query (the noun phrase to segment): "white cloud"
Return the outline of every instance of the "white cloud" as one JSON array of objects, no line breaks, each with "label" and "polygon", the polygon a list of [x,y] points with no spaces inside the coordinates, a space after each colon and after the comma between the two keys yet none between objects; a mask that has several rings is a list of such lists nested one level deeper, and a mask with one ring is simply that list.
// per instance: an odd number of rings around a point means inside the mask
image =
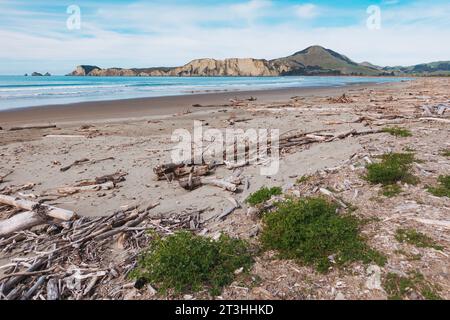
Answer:
[{"label": "white cloud", "polygon": [[316,5],[309,3],[307,4],[299,5],[295,6],[295,11],[296,15],[300,18],[307,19],[311,19],[317,17],[319,13],[318,11],[318,7]]},{"label": "white cloud", "polygon": [[[41,16],[37,18],[14,15],[15,26],[0,22],[0,38],[2,42],[0,53],[0,73],[5,73],[14,66],[17,74],[39,70],[45,63],[53,69],[44,68],[52,73],[68,73],[76,64],[97,64],[103,67],[140,67],[181,65],[195,58],[207,57],[218,58],[236,57],[275,58],[291,54],[313,44],[319,44],[344,54],[356,61],[366,60],[379,65],[410,65],[425,62],[450,59],[450,31],[448,19],[449,5],[411,6],[403,9],[391,7],[383,10],[382,30],[372,32],[365,27],[365,10],[361,10],[361,22],[356,26],[316,28],[303,24],[298,15],[298,6],[276,7],[276,2],[252,0],[238,5],[223,4],[218,6],[172,6],[168,4],[137,3],[126,6],[104,5],[92,14],[82,16],[82,30],[70,31],[65,28],[66,11],[47,20]],[[316,7],[300,12],[306,17],[324,13],[327,8]],[[280,14],[283,18],[278,23],[264,24],[262,17],[280,18]],[[218,23],[212,28],[204,25]]]}]

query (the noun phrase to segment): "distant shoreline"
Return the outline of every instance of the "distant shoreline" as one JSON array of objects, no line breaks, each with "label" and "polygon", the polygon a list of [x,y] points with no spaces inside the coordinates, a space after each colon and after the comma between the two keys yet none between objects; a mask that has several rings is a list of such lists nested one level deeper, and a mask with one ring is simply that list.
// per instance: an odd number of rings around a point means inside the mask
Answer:
[{"label": "distant shoreline", "polygon": [[[268,102],[285,101],[294,96],[336,96],[352,90],[389,86],[401,86],[403,82],[379,84],[375,83],[355,84],[337,87],[315,87],[260,90],[194,94],[174,96],[155,97],[115,100],[100,101],[30,107],[0,111],[0,124],[4,129],[10,126],[37,123],[56,123],[89,122],[120,121],[131,119],[171,115],[195,109],[205,110],[220,107],[226,104],[233,98],[244,99],[255,96],[259,102]],[[194,108],[196,104],[213,107]]]}]

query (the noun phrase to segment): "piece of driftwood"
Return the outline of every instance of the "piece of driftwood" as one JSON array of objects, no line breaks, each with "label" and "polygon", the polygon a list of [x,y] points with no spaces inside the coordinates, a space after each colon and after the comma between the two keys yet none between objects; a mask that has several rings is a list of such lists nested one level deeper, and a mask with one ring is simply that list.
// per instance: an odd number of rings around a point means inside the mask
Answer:
[{"label": "piece of driftwood", "polygon": [[450,119],[443,118],[439,118],[423,117],[425,118],[420,118],[420,120],[425,121],[432,121],[444,123],[450,123]]},{"label": "piece of driftwood", "polygon": [[57,280],[52,278],[47,283],[47,300],[51,300],[50,301],[54,300],[58,300],[60,299],[60,295],[58,286],[58,282]]},{"label": "piece of driftwood", "polygon": [[237,190],[237,186],[231,182],[221,179],[210,178],[194,177],[190,176],[189,178],[181,180],[179,180],[179,183],[181,187],[187,190],[193,190],[203,185],[210,185],[218,187],[228,191],[234,192]]},{"label": "piece of driftwood", "polygon": [[91,191],[109,190],[114,188],[115,186],[114,182],[110,181],[100,184],[88,185],[80,186],[57,188],[57,193],[65,195],[70,195],[78,193],[78,192]]},{"label": "piece of driftwood", "polygon": [[20,199],[5,195],[0,195],[0,203],[20,208],[27,211],[34,211],[40,214],[43,214],[49,217],[64,221],[69,221],[75,218],[76,214],[72,211],[51,206],[50,205],[42,204],[28,200]]},{"label": "piece of driftwood", "polygon": [[78,138],[86,138],[86,136],[82,135],[46,135],[43,137],[48,138],[75,138],[73,139]]},{"label": "piece of driftwood", "polygon": [[22,230],[26,230],[38,225],[45,223],[45,219],[41,216],[35,212],[31,211],[27,211],[25,212],[19,213],[6,220],[0,220],[0,238],[10,235],[14,233]]},{"label": "piece of driftwood", "polygon": [[157,177],[157,180],[167,180],[171,181],[189,175],[196,176],[204,176],[209,174],[212,168],[208,165],[195,165],[197,166],[192,165],[180,164],[169,163],[165,164],[156,166],[153,170]]},{"label": "piece of driftwood", "polygon": [[115,160],[115,158],[113,157],[110,157],[101,159],[95,160],[90,160],[86,158],[74,161],[73,163],[64,167],[60,168],[60,171],[64,172],[67,171],[73,167],[85,164],[94,164],[105,161],[111,160]]},{"label": "piece of driftwood", "polygon": [[112,174],[106,175],[90,180],[82,180],[77,183],[74,187],[80,187],[91,186],[89,187],[98,186],[96,187],[104,185],[107,186],[108,183],[113,183],[113,187],[117,184],[121,182],[125,181],[125,176],[127,176],[127,173],[120,171],[117,172]]},{"label": "piece of driftwood", "polygon": [[13,173],[15,171],[11,171],[3,175],[0,175],[0,183],[2,183],[4,179]]},{"label": "piece of driftwood", "polygon": [[326,99],[330,102],[335,103],[350,103],[354,102],[353,100],[347,97],[345,93],[343,95],[337,98],[330,98]]},{"label": "piece of driftwood", "polygon": [[34,125],[36,126],[31,126],[13,127],[8,130],[11,131],[15,131],[31,129],[46,129],[55,128],[58,126],[54,125]]}]

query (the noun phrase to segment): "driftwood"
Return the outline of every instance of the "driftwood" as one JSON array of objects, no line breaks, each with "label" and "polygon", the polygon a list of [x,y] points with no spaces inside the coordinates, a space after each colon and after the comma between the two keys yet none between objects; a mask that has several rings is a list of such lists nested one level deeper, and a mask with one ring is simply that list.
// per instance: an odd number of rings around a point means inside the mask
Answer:
[{"label": "driftwood", "polygon": [[113,187],[118,183],[125,181],[125,176],[127,176],[127,173],[121,171],[115,172],[117,173],[102,176],[100,177],[96,177],[95,179],[91,180],[82,180],[78,182],[75,186],[76,187],[83,187],[88,186],[93,187],[97,187],[105,185],[109,183],[113,183]]},{"label": "driftwood", "polygon": [[330,102],[335,103],[353,103],[354,101],[346,96],[344,93],[343,95],[337,98],[330,98],[326,99]]},{"label": "driftwood", "polygon": [[196,177],[189,177],[188,179],[184,179],[179,181],[180,186],[185,189],[188,190],[193,190],[203,185],[210,185],[218,187],[229,191],[234,192],[238,189],[237,188],[236,184],[233,183],[222,179],[216,179]]},{"label": "driftwood", "polygon": [[423,118],[420,118],[420,120],[425,121],[432,121],[444,123],[450,123],[450,119],[442,118],[436,118],[427,117]]},{"label": "driftwood", "polygon": [[92,191],[109,190],[114,188],[115,184],[111,181],[100,184],[82,186],[68,187],[59,188],[57,189],[57,193],[67,195],[75,194],[75,193],[87,191]]},{"label": "driftwood", "polygon": [[84,135],[46,135],[43,137],[48,138],[86,138],[86,136]]},{"label": "driftwood", "polygon": [[0,175],[0,183],[2,183],[4,179],[13,173],[15,171],[11,171],[9,172],[4,175]]},{"label": "driftwood", "polygon": [[[135,268],[137,257],[153,238],[155,233],[148,233],[147,230],[152,230],[161,235],[168,235],[179,229],[187,229],[198,230],[202,227],[199,218],[199,211],[176,213],[149,218],[150,212],[159,203],[155,203],[140,209],[136,205],[124,210],[120,210],[109,216],[101,217],[79,217],[72,221],[65,227],[54,225],[31,232],[17,234],[0,241],[0,250],[20,251],[23,258],[15,260],[4,267],[4,276],[0,277],[0,300],[5,299],[9,300],[16,299],[26,300],[31,299],[89,299],[93,297],[107,297],[111,299],[123,299],[127,291],[121,290],[124,282],[128,281],[128,273]],[[120,239],[123,247],[121,259],[112,261],[108,256],[109,248]]]},{"label": "driftwood", "polygon": [[15,215],[8,219],[0,221],[0,238],[7,236],[19,231],[24,230],[30,229],[35,226],[45,223],[45,219],[41,216],[35,212],[31,211],[27,211],[25,212],[19,213]]},{"label": "driftwood", "polygon": [[42,215],[43,214],[49,217],[64,221],[69,221],[75,218],[76,214],[72,211],[67,210],[55,207],[48,205],[35,202],[27,200],[20,199],[9,196],[4,195],[0,195],[0,203],[16,207],[24,210],[31,211],[35,211]]},{"label": "driftwood", "polygon": [[171,181],[175,179],[178,179],[185,176],[190,175],[197,177],[198,176],[204,176],[209,174],[211,170],[211,166],[207,165],[192,166],[184,164],[178,164],[170,163],[156,166],[153,170],[156,175],[158,180],[167,180]]},{"label": "driftwood", "polygon": [[31,129],[45,129],[56,128],[56,125],[35,125],[37,126],[32,126],[14,127],[10,128],[9,131],[15,131]]},{"label": "driftwood", "polygon": [[27,211],[16,214],[9,218],[0,221],[0,237],[4,237],[19,231],[26,230],[45,223],[53,218],[62,221],[69,221],[75,218],[75,214],[71,211],[50,206],[34,202],[28,200],[18,199],[4,195],[0,195],[0,203],[6,204]]},{"label": "driftwood", "polygon": [[115,160],[115,158],[113,157],[109,157],[107,158],[96,160],[92,160],[92,161],[86,158],[74,161],[73,163],[67,166],[60,168],[60,171],[64,172],[67,171],[73,167],[85,164],[94,164],[105,161],[110,160]]}]

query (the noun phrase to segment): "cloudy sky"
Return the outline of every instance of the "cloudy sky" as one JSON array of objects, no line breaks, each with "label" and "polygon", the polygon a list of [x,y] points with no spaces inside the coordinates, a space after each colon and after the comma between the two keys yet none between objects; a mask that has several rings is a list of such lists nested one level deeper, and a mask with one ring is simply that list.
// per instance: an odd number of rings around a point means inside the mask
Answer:
[{"label": "cloudy sky", "polygon": [[[140,67],[181,65],[195,58],[253,57],[270,59],[289,55],[311,45],[318,44],[342,53],[359,62],[368,61],[380,65],[407,65],[442,60],[450,60],[450,0],[421,1],[395,0],[362,1],[348,0],[333,1],[263,0],[165,0],[143,1],[119,0],[111,1],[85,0],[57,1],[43,0],[0,0],[0,74],[20,74],[35,71],[66,74],[79,64],[93,64],[103,67]],[[370,15],[366,10],[374,4],[381,9],[381,29],[367,28],[367,21]],[[70,5],[79,6],[81,13],[81,24],[79,29],[67,28],[67,20],[74,17],[67,11]]]}]

